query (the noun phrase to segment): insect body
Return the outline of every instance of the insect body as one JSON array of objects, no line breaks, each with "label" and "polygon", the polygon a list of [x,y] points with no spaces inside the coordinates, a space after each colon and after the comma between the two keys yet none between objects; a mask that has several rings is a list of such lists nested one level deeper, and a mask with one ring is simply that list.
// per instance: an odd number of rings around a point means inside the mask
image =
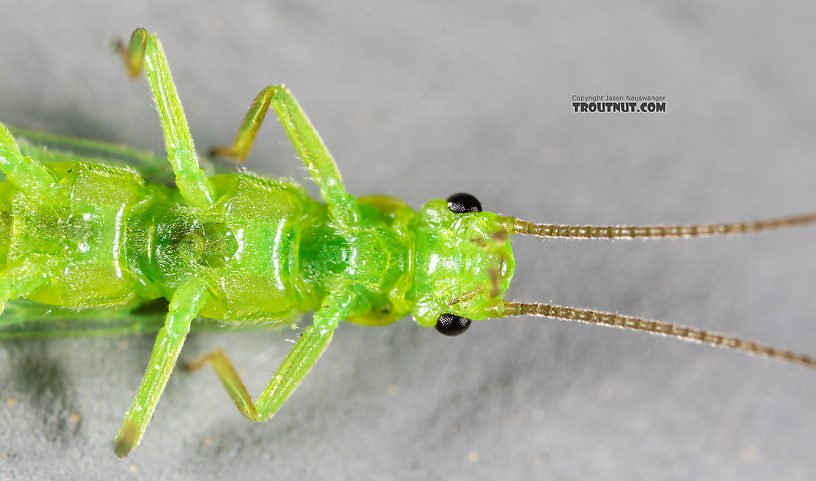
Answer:
[{"label": "insect body", "polygon": [[254,402],[225,354],[216,350],[191,365],[211,364],[240,412],[253,421],[267,420],[278,410],[327,346],[337,325],[343,320],[368,325],[385,325],[412,313],[418,324],[451,335],[462,333],[473,320],[520,315],[544,316],[634,329],[722,346],[816,367],[814,359],[756,343],[654,321],[545,304],[523,304],[503,300],[515,269],[509,237],[516,234],[574,238],[641,238],[684,237],[759,231],[816,222],[816,214],[754,222],[697,226],[637,227],[593,227],[540,225],[483,211],[478,201],[467,193],[430,201],[417,212],[395,198],[379,196],[356,199],[346,192],[335,164],[313,127],[291,94],[282,86],[266,87],[255,100],[232,146],[215,149],[215,154],[245,158],[270,105],[318,185],[324,204],[312,199],[297,185],[244,173],[207,176],[199,166],[195,148],[159,41],[143,29],[136,29],[127,48],[121,47],[129,72],[136,77],[144,68],[159,114],[175,188],[145,180],[149,173],[163,169],[148,155],[108,146],[111,151],[146,163],[141,171],[36,147],[37,135],[20,132],[15,140],[10,131],[0,125],[0,168],[9,180],[0,184],[0,305],[8,307],[0,328],[37,321],[16,299],[113,318],[136,315],[134,309],[156,298],[170,301],[144,377],[116,439],[115,453],[124,457],[139,442],[196,317],[239,323],[282,324],[305,311],[315,311],[314,318],[258,398]]}]

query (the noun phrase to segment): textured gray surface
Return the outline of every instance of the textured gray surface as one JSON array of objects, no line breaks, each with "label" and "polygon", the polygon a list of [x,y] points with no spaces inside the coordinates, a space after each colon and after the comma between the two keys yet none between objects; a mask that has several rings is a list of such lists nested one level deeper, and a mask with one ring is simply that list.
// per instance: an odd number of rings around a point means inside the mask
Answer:
[{"label": "textured gray surface", "polygon": [[[252,97],[267,83],[285,82],[296,94],[336,157],[350,192],[359,195],[383,191],[414,205],[461,190],[475,193],[488,209],[540,221],[571,223],[665,223],[734,220],[801,212],[816,207],[816,95],[814,91],[814,6],[806,1],[773,10],[761,2],[483,2],[245,2],[126,2],[0,2],[0,119],[13,125],[161,150],[160,131],[144,81],[130,82],[102,42],[142,24],[161,37],[199,147],[229,142]],[[812,479],[816,468],[812,448],[816,434],[816,374],[805,369],[646,335],[534,319],[481,322],[460,338],[448,339],[406,320],[384,329],[342,326],[324,357],[276,418],[267,424],[252,424],[238,414],[211,372],[174,373],[140,448],[123,462],[113,455],[111,441],[144,369],[153,340],[147,337],[0,342],[0,476],[9,479],[721,479]],[[807,352],[816,353],[813,238],[812,228],[739,238],[664,242],[591,243],[520,240],[512,296],[635,314],[733,333]],[[192,335],[181,356],[187,360],[214,347],[224,347],[242,371],[253,394],[268,381],[294,334]],[[572,94],[668,95],[667,114],[572,114]],[[303,179],[302,168],[274,121],[262,130],[249,166],[263,173]]]}]

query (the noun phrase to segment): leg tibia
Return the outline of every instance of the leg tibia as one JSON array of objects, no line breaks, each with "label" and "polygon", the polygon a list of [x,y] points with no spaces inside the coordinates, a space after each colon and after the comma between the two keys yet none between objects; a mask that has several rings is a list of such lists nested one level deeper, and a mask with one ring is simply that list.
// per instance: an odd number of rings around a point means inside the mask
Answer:
[{"label": "leg tibia", "polygon": [[225,353],[219,349],[186,366],[191,370],[207,364],[211,365],[238,409],[247,418],[254,421],[265,421],[273,416],[303,379],[330,342],[336,323],[327,323],[319,322],[307,328],[281,365],[273,378],[254,404],[243,382]]},{"label": "leg tibia", "polygon": [[212,205],[215,195],[211,183],[199,166],[194,144],[180,100],[176,91],[162,47],[158,39],[140,27],[134,31],[127,49],[120,46],[119,50],[123,55],[128,73],[135,78],[143,66],[153,95],[163,131],[167,155],[175,175],[177,187],[188,204],[197,207],[208,207]]},{"label": "leg tibia", "polygon": [[172,371],[190,328],[190,324],[202,307],[206,298],[206,285],[198,279],[193,279],[181,285],[173,295],[165,323],[157,336],[153,351],[146,371],[136,395],[116,438],[115,452],[119,457],[124,457],[139,443]]},{"label": "leg tibia", "polygon": [[267,86],[258,95],[251,106],[232,145],[228,147],[216,147],[212,153],[242,159],[248,155],[260,127],[271,104],[277,114],[283,127],[295,148],[307,167],[313,179],[320,189],[321,195],[330,208],[330,212],[336,222],[345,226],[353,226],[358,218],[358,210],[355,200],[346,192],[338,169],[331,155],[303,110],[292,95],[284,86]]}]

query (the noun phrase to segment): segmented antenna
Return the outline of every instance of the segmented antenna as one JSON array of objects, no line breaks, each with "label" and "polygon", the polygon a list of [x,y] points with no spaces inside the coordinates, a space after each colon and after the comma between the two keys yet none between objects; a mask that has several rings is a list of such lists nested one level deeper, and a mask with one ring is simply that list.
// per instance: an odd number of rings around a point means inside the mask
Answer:
[{"label": "segmented antenna", "polygon": [[680,238],[740,234],[785,228],[816,223],[816,212],[800,215],[745,222],[723,223],[699,225],[647,226],[588,226],[541,224],[532,223],[509,216],[500,216],[496,221],[512,234],[519,234],[550,238],[595,239],[627,239]]},{"label": "segmented antenna", "polygon": [[505,301],[497,306],[497,317],[524,315],[548,317],[566,321],[574,321],[646,332],[652,334],[666,336],[692,342],[711,344],[718,347],[741,351],[754,355],[770,358],[816,369],[816,358],[810,356],[776,348],[771,346],[730,336],[708,332],[703,330],[674,325],[673,324],[634,317],[583,309],[546,304],[509,302]]}]

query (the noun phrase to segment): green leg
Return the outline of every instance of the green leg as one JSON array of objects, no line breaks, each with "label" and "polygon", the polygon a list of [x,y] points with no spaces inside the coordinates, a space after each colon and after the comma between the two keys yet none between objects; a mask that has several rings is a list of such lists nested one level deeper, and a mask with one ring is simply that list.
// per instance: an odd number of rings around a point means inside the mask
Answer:
[{"label": "green leg", "polygon": [[212,153],[242,159],[248,155],[256,136],[270,105],[276,112],[283,127],[319,188],[323,199],[330,208],[334,220],[345,226],[354,226],[359,216],[356,201],[346,192],[338,169],[331,155],[303,110],[285,86],[267,86],[256,97],[232,145],[228,147],[216,147]]},{"label": "green leg", "polygon": [[167,155],[175,175],[177,187],[189,205],[199,207],[207,207],[212,206],[215,194],[212,185],[199,165],[193,141],[182,106],[174,85],[161,44],[155,36],[150,34],[142,27],[133,32],[128,49],[120,45],[119,49],[125,60],[126,68],[131,76],[136,77],[143,66],[153,95],[163,130]]},{"label": "green leg", "polygon": [[280,88],[277,86],[270,86],[263,89],[255,98],[238,132],[232,145],[228,147],[224,146],[220,146],[213,148],[210,152],[212,156],[221,156],[231,158],[243,163],[249,154],[257,135],[257,133],[267,114],[270,103],[275,93]]},{"label": "green leg", "polygon": [[[6,305],[10,300],[14,300],[29,294],[46,283],[48,278],[48,269],[44,261],[46,259],[39,257],[33,257],[20,264],[12,267],[8,269],[0,275],[0,313],[2,313]],[[0,317],[0,325],[4,322]]]},{"label": "green leg", "polygon": [[175,292],[171,300],[165,324],[158,333],[152,354],[146,371],[136,395],[116,438],[115,453],[124,458],[139,442],[144,432],[172,371],[189,330],[192,320],[197,316],[205,301],[207,288],[203,281],[193,279],[182,284]]},{"label": "green leg", "polygon": [[326,307],[317,311],[312,325],[305,329],[301,337],[279,367],[275,375],[254,404],[250,395],[240,377],[224,352],[220,350],[207,354],[195,362],[188,364],[188,368],[195,369],[206,364],[211,365],[240,412],[249,419],[255,421],[265,421],[273,416],[303,379],[328,345],[339,321],[346,317],[354,300],[350,294],[342,294],[338,296],[333,296],[325,303]]},{"label": "green leg", "polygon": [[0,171],[4,172],[9,180],[19,188],[24,191],[32,193],[38,192],[50,191],[55,180],[45,167],[35,160],[29,157],[23,156],[17,143],[9,131],[0,123]]}]

